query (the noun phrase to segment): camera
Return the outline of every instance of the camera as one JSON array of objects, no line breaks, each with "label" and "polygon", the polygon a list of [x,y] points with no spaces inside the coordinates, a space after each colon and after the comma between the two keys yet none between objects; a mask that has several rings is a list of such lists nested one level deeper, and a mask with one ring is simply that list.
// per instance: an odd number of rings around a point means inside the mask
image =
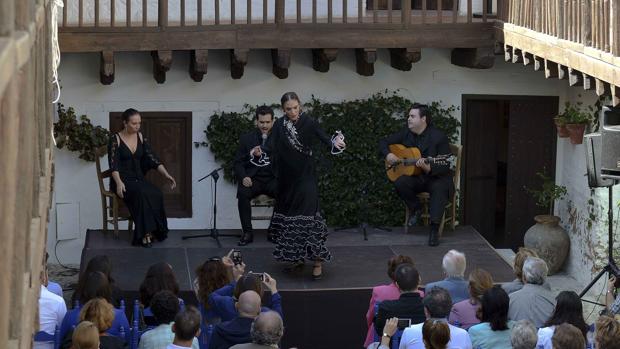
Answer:
[{"label": "camera", "polygon": [[241,265],[243,262],[241,252],[240,250],[233,250],[231,259],[235,265]]},{"label": "camera", "polygon": [[398,318],[397,327],[399,329],[403,329],[408,327],[411,326],[411,319],[407,318]]}]

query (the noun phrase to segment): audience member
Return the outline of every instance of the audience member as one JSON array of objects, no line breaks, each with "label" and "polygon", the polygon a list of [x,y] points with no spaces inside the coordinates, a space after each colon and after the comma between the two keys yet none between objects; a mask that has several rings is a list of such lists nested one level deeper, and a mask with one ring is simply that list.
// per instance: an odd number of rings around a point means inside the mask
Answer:
[{"label": "audience member", "polygon": [[[386,320],[390,318],[395,317],[402,319],[410,319],[412,324],[422,323],[425,319],[424,308],[420,294],[416,291],[420,281],[420,276],[416,268],[411,264],[400,264],[396,269],[394,273],[395,282],[400,292],[400,296],[398,300],[386,300],[380,303],[376,317],[374,321],[375,329],[383,329]],[[377,331],[380,337],[381,333]]]},{"label": "audience member", "polygon": [[555,349],[583,349],[586,342],[582,333],[578,328],[572,325],[567,323],[563,323],[556,327],[553,335],[551,340],[553,345],[552,348]]},{"label": "audience member", "polygon": [[[100,298],[105,299],[108,303],[112,304],[111,294],[111,290],[108,279],[103,272],[92,272],[84,278],[85,282],[80,295],[78,296],[79,302],[83,305],[93,299]],[[60,337],[66,340],[66,336],[72,328],[78,324],[81,308],[76,308],[67,312],[60,328]],[[111,327],[108,332],[110,335],[119,336],[121,326],[127,334],[129,327],[129,323],[125,314],[121,309],[114,309],[114,319]]]},{"label": "audience member", "polygon": [[[259,274],[250,273],[239,278],[235,284],[228,285],[213,292],[208,296],[209,305],[215,314],[220,317],[222,322],[234,319],[238,314],[235,304],[235,300],[239,298],[240,294],[250,290],[256,292],[263,300],[264,296],[264,285],[268,288],[271,294],[271,308],[263,307],[261,311],[267,311],[272,310],[278,312],[283,319],[283,314],[281,302],[281,297],[277,289],[277,281],[267,273]],[[261,275],[264,280],[261,282]]]},{"label": "audience member", "polygon": [[391,340],[398,328],[398,318],[394,317],[387,320],[383,329],[383,334],[379,342],[372,342],[366,349],[391,349]]},{"label": "audience member", "polygon": [[524,285],[522,289],[509,295],[510,299],[509,318],[514,321],[525,319],[532,321],[536,327],[542,327],[545,322],[550,318],[555,306],[555,299],[552,292],[544,286],[546,280],[548,269],[545,261],[536,257],[528,257],[524,263],[523,268],[523,279]]},{"label": "audience member", "polygon": [[165,262],[160,262],[150,266],[139,288],[139,293],[140,301],[144,309],[144,321],[146,325],[153,326],[159,325],[150,312],[151,298],[158,292],[164,290],[168,290],[178,297],[179,293],[179,285],[171,265]]},{"label": "audience member", "polygon": [[446,349],[448,344],[450,340],[450,331],[448,323],[440,321],[432,320],[426,320],[422,327],[422,331],[423,341],[426,349]]},{"label": "audience member", "polygon": [[72,344],[71,349],[100,349],[100,340],[98,328],[97,329],[96,325],[89,321],[81,321],[77,326],[73,332],[72,339]]},{"label": "audience member", "polygon": [[[170,291],[164,290],[155,294],[151,300],[151,309],[156,321],[160,324],[155,328],[147,331],[141,336],[139,344],[139,349],[159,349],[164,348],[173,343],[175,334],[172,330],[172,324],[176,316],[180,309],[178,298]],[[198,341],[195,337],[192,344],[192,349],[198,349],[199,345]]]},{"label": "audience member", "polygon": [[508,321],[509,297],[505,291],[499,286],[494,286],[484,292],[481,299],[478,315],[481,323],[470,327],[468,332],[472,342],[473,347],[477,349],[512,349],[511,339],[512,321]]},{"label": "audience member", "polygon": [[611,276],[607,285],[606,304],[607,311],[612,317],[620,313],[620,294],[615,297],[614,300],[614,295],[616,292],[618,281],[615,276]]},{"label": "audience member", "polygon": [[[48,280],[47,269],[45,266],[40,275],[41,283],[39,301],[39,330],[53,335],[57,326],[60,327],[67,312],[67,309],[63,298],[51,292],[44,286]],[[53,343],[35,342],[33,346],[34,349],[54,349]]]},{"label": "audience member", "polygon": [[493,287],[493,281],[491,275],[483,269],[476,269],[470,273],[468,290],[469,292],[470,298],[454,304],[451,311],[449,319],[449,323],[456,326],[467,330],[473,325],[480,323],[480,320],[476,317],[476,313],[480,305],[480,299],[485,291]]},{"label": "audience member", "polygon": [[[538,338],[537,349],[550,349],[554,347],[551,340],[558,325],[565,323],[571,324],[581,331],[583,338],[588,340],[588,335],[589,327],[586,323],[583,317],[583,311],[581,299],[574,291],[561,291],[556,298],[556,305],[552,315],[545,323],[543,328],[538,329]],[[590,345],[592,338],[590,335]]]},{"label": "audience member", "polygon": [[282,319],[278,313],[273,311],[269,311],[261,313],[252,324],[250,332],[252,343],[237,344],[231,347],[231,349],[261,349],[278,348],[278,344],[284,333],[284,328]]},{"label": "audience member", "polygon": [[[387,285],[381,285],[373,287],[372,294],[367,313],[366,318],[368,329],[365,342],[363,347],[368,347],[369,344],[373,342],[375,333],[374,325],[373,321],[375,316],[375,307],[376,303],[386,300],[394,300],[400,298],[400,292],[394,278],[394,272],[398,266],[405,263],[414,264],[411,257],[402,255],[397,255],[391,257],[388,261],[388,268],[387,273],[391,281],[391,283]],[[423,291],[419,290],[420,298],[424,296]]]},{"label": "audience member", "polygon": [[464,278],[464,274],[466,267],[466,259],[464,254],[455,250],[450,250],[443,256],[442,267],[446,278],[443,280],[427,284],[425,289],[431,289],[435,287],[440,287],[445,289],[449,292],[453,302],[456,303],[460,302],[469,298],[468,283]]},{"label": "audience member", "polygon": [[96,255],[88,262],[86,267],[80,275],[77,286],[71,300],[71,304],[75,304],[76,301],[80,301],[81,304],[85,304],[87,300],[82,303],[79,297],[83,294],[83,290],[88,287],[87,277],[94,272],[100,272],[104,274],[108,282],[110,289],[110,295],[109,300],[114,307],[118,308],[122,299],[122,291],[115,284],[115,282],[111,275],[112,271],[112,266],[110,258],[105,255]]},{"label": "audience member", "polygon": [[[63,295],[63,291],[62,288],[60,284],[47,279],[46,283],[44,285],[47,289],[49,291],[61,297],[62,299]],[[45,258],[45,264],[43,265],[47,266],[48,261],[49,257],[49,255],[46,251]]]},{"label": "audience member", "polygon": [[232,320],[225,322],[216,325],[209,345],[209,349],[227,349],[235,344],[250,343],[252,340],[250,332],[253,321],[261,312],[261,299],[258,293],[254,291],[245,291],[240,295],[239,300],[235,305],[238,312],[238,316]]},{"label": "audience member", "polygon": [[522,271],[525,260],[529,257],[538,257],[537,253],[533,250],[529,248],[524,247],[520,247],[514,259],[513,269],[516,279],[511,282],[505,283],[501,286],[509,295],[514,292],[520,290],[523,286],[523,271]]},{"label": "audience member", "polygon": [[511,338],[512,349],[535,349],[537,345],[538,338],[536,332],[536,328],[530,320],[525,320],[515,321],[512,329]]},{"label": "audience member", "polygon": [[[443,288],[435,287],[427,290],[423,301],[426,317],[429,320],[436,322],[442,322],[447,323],[447,319],[453,304],[449,292]],[[419,323],[411,326],[405,329],[402,336],[399,349],[425,349],[423,337],[423,323]],[[467,331],[449,324],[448,324],[450,336],[450,340],[447,345],[446,349],[472,349],[471,341]]]},{"label": "audience member", "polygon": [[[80,321],[90,321],[98,328],[100,344],[100,349],[123,349],[125,346],[125,341],[119,337],[109,335],[106,331],[111,328],[115,317],[114,308],[107,300],[101,298],[97,298],[89,301],[80,309]],[[129,329],[124,330],[128,333]]]},{"label": "audience member", "polygon": [[595,325],[595,336],[594,340],[596,349],[620,349],[620,323],[616,320],[608,316],[600,316]]},{"label": "audience member", "polygon": [[[215,318],[216,316],[208,304],[208,297],[212,292],[229,284],[233,281],[232,268],[234,265],[228,256],[224,257],[212,257],[196,268],[196,277],[193,284],[195,293],[201,308],[200,308],[202,316],[211,319]],[[203,319],[209,322],[207,319]]]},{"label": "audience member", "polygon": [[[175,316],[174,323],[172,326],[172,330],[175,334],[173,342],[166,347],[166,349],[182,349],[193,348],[195,340],[200,334],[200,329],[201,319],[200,312],[195,307],[188,305]],[[210,344],[208,348],[213,348]]]}]

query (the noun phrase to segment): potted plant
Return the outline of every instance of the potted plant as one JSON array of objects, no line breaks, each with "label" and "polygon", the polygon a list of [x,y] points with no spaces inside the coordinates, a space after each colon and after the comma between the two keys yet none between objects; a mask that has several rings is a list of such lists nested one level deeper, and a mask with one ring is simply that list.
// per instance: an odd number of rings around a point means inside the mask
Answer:
[{"label": "potted plant", "polygon": [[565,186],[556,185],[553,179],[546,175],[544,171],[535,173],[542,181],[541,189],[535,189],[525,188],[528,193],[531,194],[535,201],[537,206],[549,209],[549,213],[545,215],[538,215],[534,217],[536,224],[529,228],[524,237],[524,246],[533,249],[538,253],[539,257],[546,261],[549,269],[549,275],[553,274],[560,270],[568,254],[570,246],[570,240],[565,230],[559,226],[560,218],[553,215],[554,201],[561,199],[567,194],[567,190]]},{"label": "potted plant", "polygon": [[571,143],[574,144],[582,144],[583,139],[583,135],[585,131],[586,125],[590,123],[591,115],[581,110],[581,102],[578,102],[574,105],[567,101],[565,105],[565,110],[563,114],[565,118],[566,122],[566,127],[568,131]]},{"label": "potted plant", "polygon": [[555,117],[554,120],[555,125],[556,125],[558,137],[561,138],[565,138],[569,137],[569,133],[567,128],[566,127],[566,116],[565,118],[562,114]]}]

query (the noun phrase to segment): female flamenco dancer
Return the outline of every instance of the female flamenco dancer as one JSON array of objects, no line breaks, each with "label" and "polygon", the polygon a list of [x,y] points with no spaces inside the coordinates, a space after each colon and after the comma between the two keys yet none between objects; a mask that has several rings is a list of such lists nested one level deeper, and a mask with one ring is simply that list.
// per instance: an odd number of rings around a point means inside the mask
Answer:
[{"label": "female flamenco dancer", "polygon": [[148,182],[145,178],[146,173],[151,169],[155,169],[169,181],[172,190],[176,187],[175,179],[169,174],[164,166],[153,152],[146,138],[140,133],[141,117],[138,111],[130,108],[123,112],[122,117],[124,128],[110,137],[108,145],[108,155],[109,167],[112,171],[111,189],[122,199],[128,208],[135,225],[132,244],[150,248],[154,237],[160,241],[166,239],[168,230],[163,201],[163,195],[160,189]]},{"label": "female flamenco dancer", "polygon": [[276,246],[273,255],[277,260],[291,263],[284,271],[302,270],[305,259],[314,261],[312,276],[316,280],[322,277],[322,262],[331,260],[331,255],[325,245],[327,234],[326,224],[319,212],[319,196],[315,162],[311,146],[318,139],[332,148],[332,153],[340,153],[346,146],[341,135],[329,138],[315,119],[301,111],[301,101],[295,92],[286,92],[280,100],[285,115],[274,123],[270,144],[264,147],[258,146],[251,151],[254,158],[266,156],[277,166],[278,190],[274,212],[271,223],[272,236],[275,240]]}]

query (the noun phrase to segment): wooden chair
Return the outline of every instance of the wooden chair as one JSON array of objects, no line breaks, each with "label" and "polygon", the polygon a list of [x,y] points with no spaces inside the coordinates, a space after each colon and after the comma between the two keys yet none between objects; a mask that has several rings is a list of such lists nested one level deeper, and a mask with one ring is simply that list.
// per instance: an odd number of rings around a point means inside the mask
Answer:
[{"label": "wooden chair", "polygon": [[[251,208],[260,207],[275,207],[275,199],[267,195],[262,194],[251,200]],[[255,220],[271,220],[273,213],[269,215],[256,215],[253,212],[250,219]]]},{"label": "wooden chair", "polygon": [[[455,191],[445,207],[438,233],[441,238],[446,222],[448,222],[451,230],[455,230],[456,220],[456,207],[457,193],[460,188],[460,174],[462,158],[462,145],[454,144],[450,144],[451,151],[456,157],[456,162],[453,179]],[[417,196],[422,206],[422,212],[420,216],[425,226],[430,225],[430,216],[429,207],[430,193],[426,192],[421,192]],[[410,214],[409,210],[406,206],[405,225],[406,230]]]},{"label": "wooden chair", "polygon": [[114,237],[118,238],[119,234],[118,229],[118,220],[128,220],[128,229],[131,235],[133,228],[133,221],[128,213],[120,212],[120,208],[124,206],[123,201],[114,192],[107,190],[104,181],[106,179],[112,180],[111,175],[112,171],[109,169],[105,171],[101,171],[101,157],[107,153],[107,147],[103,146],[96,150],[96,161],[95,159],[97,175],[101,198],[103,226],[103,231],[107,233],[109,224],[112,224],[114,228]]}]

